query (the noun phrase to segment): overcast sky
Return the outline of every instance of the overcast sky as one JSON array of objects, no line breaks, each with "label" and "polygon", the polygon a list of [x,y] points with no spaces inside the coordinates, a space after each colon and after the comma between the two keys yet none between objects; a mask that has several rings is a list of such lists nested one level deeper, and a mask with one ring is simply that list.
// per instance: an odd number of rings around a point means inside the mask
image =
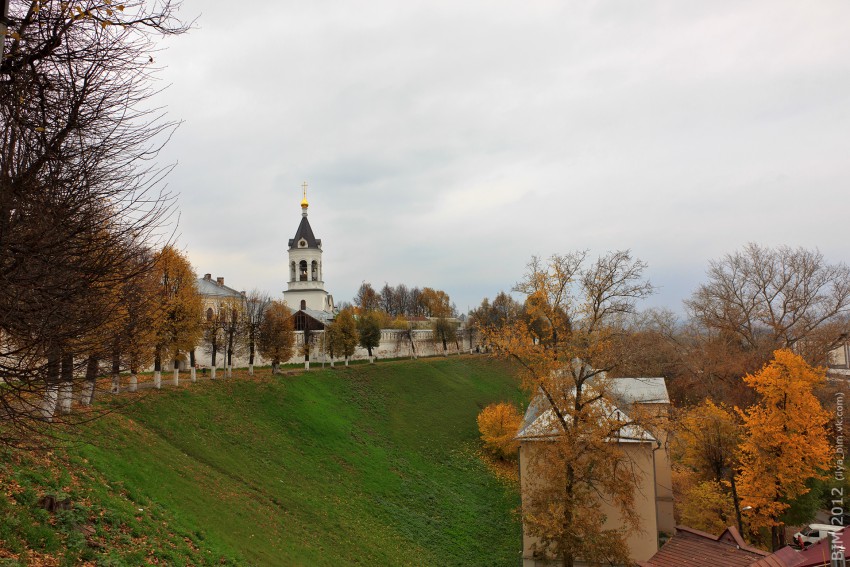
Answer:
[{"label": "overcast sky", "polygon": [[170,189],[180,193],[180,242],[198,272],[221,276],[235,289],[259,288],[280,297],[288,278],[286,249],[300,219],[301,182],[307,182],[311,226],[323,242],[325,287],[338,301],[349,301],[362,281],[437,287],[448,292],[462,312],[517,282],[529,257],[587,248],[594,255],[626,247],[649,264],[648,276],[660,290],[649,303],[681,311],[681,303],[703,279],[708,262],[751,242],[819,248],[831,262],[847,261],[850,212],[850,2],[746,1],[713,2],[405,1],[259,1],[245,5],[217,0],[185,0],[180,14],[198,20],[192,33],[165,41],[166,51],[157,55],[168,90],[158,98],[182,124],[162,158],[180,162],[169,178]]}]

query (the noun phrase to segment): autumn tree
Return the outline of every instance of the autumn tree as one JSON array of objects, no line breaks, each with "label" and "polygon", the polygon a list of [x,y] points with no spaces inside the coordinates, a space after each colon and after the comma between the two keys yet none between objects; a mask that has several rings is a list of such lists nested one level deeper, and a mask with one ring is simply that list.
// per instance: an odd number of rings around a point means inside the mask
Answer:
[{"label": "autumn tree", "polygon": [[806,484],[811,480],[823,478],[824,472],[829,466],[830,450],[826,427],[830,417],[811,390],[826,379],[823,368],[813,368],[800,356],[786,349],[774,351],[773,359],[757,373],[745,376],[744,381],[758,393],[759,402],[742,413],[745,434],[741,447],[741,471],[738,482],[742,496],[742,504],[753,507],[748,519],[753,529],[766,528],[770,530],[772,547],[777,549],[785,544],[782,517],[793,501],[807,494],[811,488]]},{"label": "autumn tree", "polygon": [[361,347],[367,349],[370,364],[373,362],[373,354],[372,350],[380,345],[381,337],[381,323],[379,317],[373,312],[368,312],[360,315],[357,322],[359,337],[358,342]]},{"label": "autumn tree", "polygon": [[293,357],[295,343],[294,324],[291,312],[285,303],[273,300],[268,306],[263,319],[258,329],[257,342],[257,347],[261,355],[272,362],[272,373],[277,375],[279,365]]},{"label": "autumn tree", "polygon": [[170,245],[163,248],[155,259],[156,273],[159,284],[158,294],[160,319],[156,329],[156,342],[154,356],[154,378],[156,387],[160,387],[162,364],[164,359],[171,361],[175,370],[175,382],[177,378],[178,359],[181,353],[187,353],[194,348],[201,336],[201,321],[199,316],[202,308],[202,300],[197,290],[196,277],[187,258]]},{"label": "autumn tree", "polygon": [[253,371],[258,333],[266,312],[272,300],[267,294],[254,290],[247,295],[245,303],[244,324],[244,335],[247,345],[249,357],[249,375],[253,375]]},{"label": "autumn tree", "polygon": [[230,378],[232,375],[233,354],[239,354],[242,350],[243,339],[245,330],[244,317],[245,297],[238,298],[234,297],[223,301],[220,308],[221,314],[220,321],[222,329],[222,335],[225,351],[226,377]]},{"label": "autumn tree", "polygon": [[[636,301],[651,293],[652,287],[643,277],[645,263],[633,259],[628,251],[617,251],[589,261],[584,251],[552,256],[547,262],[533,256],[525,276],[513,289],[526,296],[528,316],[498,329],[492,329],[486,334],[496,353],[518,363],[525,386],[537,397],[532,402],[551,414],[551,431],[542,432],[542,440],[530,447],[523,491],[523,520],[527,534],[537,538],[536,550],[557,558],[566,566],[571,567],[578,560],[602,563],[627,561],[626,535],[639,527],[635,506],[635,487],[642,476],[616,438],[625,431],[643,431],[638,415],[628,415],[629,407],[615,413],[611,408],[621,406],[614,401],[605,373],[615,370],[619,356],[615,348],[623,315],[634,312]],[[621,519],[617,525],[606,524],[601,508],[601,497],[613,505]]]},{"label": "autumn tree", "polygon": [[422,310],[427,317],[450,317],[454,315],[455,311],[449,296],[445,291],[435,289],[428,287],[424,287],[419,296],[419,302],[422,307]]},{"label": "autumn tree", "polygon": [[707,283],[701,285],[686,304],[692,317],[708,329],[737,338],[745,349],[761,354],[757,367],[767,362],[775,349],[793,349],[811,364],[826,365],[828,352],[841,342],[850,329],[850,267],[843,263],[829,264],[819,251],[789,247],[767,248],[751,243],[742,249],[710,263]]},{"label": "autumn tree", "polygon": [[222,330],[223,324],[222,320],[225,316],[220,304],[209,304],[202,315],[201,330],[202,328],[201,339],[203,343],[204,351],[210,355],[210,370],[212,379],[216,379],[218,355],[223,346]]},{"label": "autumn tree", "polygon": [[477,419],[480,435],[486,450],[496,457],[503,460],[510,460],[515,459],[519,445],[516,435],[523,418],[513,404],[502,402],[488,405],[479,414]]},{"label": "autumn tree", "polygon": [[[675,426],[675,444],[680,460],[694,475],[697,481],[684,500],[693,519],[700,507],[695,505],[697,501],[713,502],[712,506],[701,507],[702,526],[721,524],[727,527],[734,517],[726,516],[726,511],[732,509],[739,532],[744,534],[739,493],[736,483],[736,477],[740,471],[739,446],[741,439],[741,427],[731,409],[708,400],[685,411]],[[704,518],[713,510],[722,514],[718,519]],[[719,501],[723,498],[727,501],[724,505]]]},{"label": "autumn tree", "polygon": [[[140,268],[133,277],[129,278],[121,284],[115,312],[115,325],[110,327],[110,335],[109,356],[111,360],[111,371],[113,379],[113,391],[117,393],[120,389],[120,371],[126,368],[129,372],[129,391],[136,391],[138,381],[137,374],[152,363],[157,337],[156,329],[160,321],[162,304],[159,300],[159,283],[156,270],[144,269],[153,255],[151,251],[145,249],[143,254],[137,260]],[[92,366],[87,366],[87,376],[93,370]],[[94,392],[92,387],[91,392],[93,397]],[[92,403],[89,398],[86,403]]]},{"label": "autumn tree", "polygon": [[348,359],[354,352],[359,340],[359,336],[358,323],[354,318],[350,310],[342,310],[332,322],[326,325],[325,330],[325,341],[324,346],[331,359],[332,368],[334,364],[334,357],[341,356],[345,358],[346,365],[348,365]]},{"label": "autumn tree", "polygon": [[448,343],[456,341],[457,337],[457,326],[451,321],[444,317],[439,317],[432,320],[431,324],[431,328],[433,335],[434,342],[442,345],[443,355],[447,356]]},{"label": "autumn tree", "polygon": [[497,294],[491,303],[488,298],[484,298],[479,306],[470,313],[471,320],[475,326],[483,328],[497,329],[515,321],[520,315],[522,311],[522,305],[507,293],[502,291]]},{"label": "autumn tree", "polygon": [[354,305],[364,311],[377,310],[380,306],[380,299],[378,294],[370,284],[366,282],[363,282],[353,300]]}]

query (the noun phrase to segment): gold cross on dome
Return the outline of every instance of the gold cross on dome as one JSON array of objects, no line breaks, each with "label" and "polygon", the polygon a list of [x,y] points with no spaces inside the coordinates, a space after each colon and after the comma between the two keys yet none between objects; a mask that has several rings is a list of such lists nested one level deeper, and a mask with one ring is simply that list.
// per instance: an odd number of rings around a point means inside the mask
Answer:
[{"label": "gold cross on dome", "polygon": [[308,185],[306,181],[302,183],[303,195],[303,196],[306,200],[306,190]]}]

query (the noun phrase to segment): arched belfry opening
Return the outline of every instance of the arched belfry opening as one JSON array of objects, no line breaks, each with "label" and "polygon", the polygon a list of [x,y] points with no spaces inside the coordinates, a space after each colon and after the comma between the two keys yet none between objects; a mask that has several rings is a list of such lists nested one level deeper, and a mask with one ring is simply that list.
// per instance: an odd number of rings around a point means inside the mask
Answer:
[{"label": "arched belfry opening", "polygon": [[307,264],[307,260],[302,260],[299,264],[299,281],[308,281]]}]

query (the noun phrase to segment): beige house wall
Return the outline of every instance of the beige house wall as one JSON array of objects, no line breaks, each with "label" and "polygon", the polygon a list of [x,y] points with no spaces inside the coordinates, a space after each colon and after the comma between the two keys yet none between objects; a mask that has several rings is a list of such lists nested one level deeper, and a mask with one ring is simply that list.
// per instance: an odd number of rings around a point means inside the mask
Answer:
[{"label": "beige house wall", "polygon": [[[654,457],[660,450],[654,451],[656,443],[623,443],[623,448],[630,460],[640,472],[640,480],[635,492],[635,505],[640,521],[641,531],[632,534],[626,539],[633,561],[646,561],[658,551],[658,518],[656,496],[656,475],[654,471],[658,465]],[[535,448],[546,441],[523,441],[520,447],[520,479],[521,489],[524,494],[531,486],[534,480],[528,473],[527,464]],[[523,532],[523,567],[552,567],[561,563],[550,558],[534,558],[531,547],[539,540],[527,533],[524,525]],[[601,511],[607,516],[606,527],[615,528],[622,525],[622,516],[617,509],[603,502]],[[577,567],[586,564],[578,562]]]}]

